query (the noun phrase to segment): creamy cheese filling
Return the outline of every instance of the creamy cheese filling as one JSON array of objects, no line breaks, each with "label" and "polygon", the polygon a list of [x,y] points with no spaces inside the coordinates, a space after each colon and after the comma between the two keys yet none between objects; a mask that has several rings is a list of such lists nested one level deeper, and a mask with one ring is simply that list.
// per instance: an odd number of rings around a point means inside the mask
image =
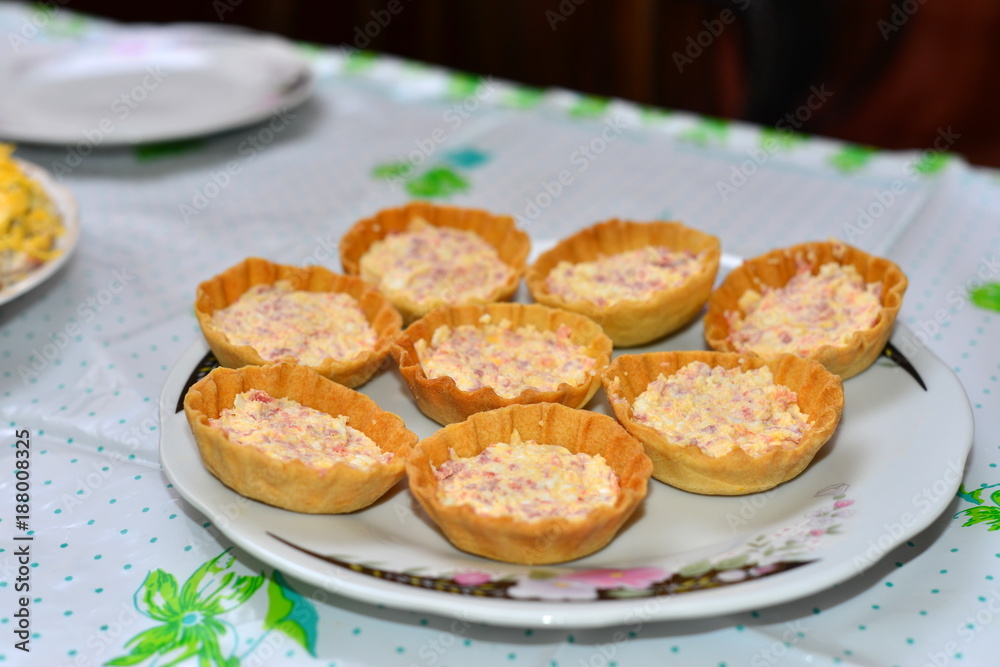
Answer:
[{"label": "creamy cheese filling", "polygon": [[584,346],[573,343],[571,329],[563,324],[555,331],[540,331],[529,325],[515,328],[506,319],[497,324],[489,324],[487,315],[482,325],[439,326],[434,332],[429,345],[425,340],[418,340],[415,346],[421,366],[428,378],[451,377],[461,391],[469,391],[489,386],[502,398],[514,398],[528,388],[540,391],[554,391],[563,383],[573,386],[582,385],[593,376],[596,360],[588,355]]},{"label": "creamy cheese filling", "polygon": [[461,458],[452,453],[452,458],[434,470],[438,483],[438,498],[444,505],[468,505],[478,514],[488,516],[507,516],[526,521],[548,518],[571,518],[585,515],[597,506],[613,505],[619,493],[619,482],[616,474],[600,455],[574,454],[563,446],[539,444],[532,440],[523,441],[515,430],[509,443],[497,443],[487,447],[475,457]]},{"label": "creamy cheese filling", "polygon": [[812,276],[809,265],[801,265],[796,274],[784,287],[764,290],[763,294],[750,289],[738,300],[741,311],[726,311],[731,333],[729,339],[737,351],[751,351],[762,356],[789,353],[805,356],[822,345],[845,345],[854,332],[870,328],[875,322],[881,307],[881,282],[866,283],[854,266],[830,262],[821,266],[817,274]]},{"label": "creamy cheese filling", "polygon": [[361,278],[377,285],[379,290],[391,298],[407,299],[422,308],[440,305],[452,305],[490,299],[497,287],[507,282],[517,272],[501,260],[495,248],[474,232],[454,228],[434,226],[417,217],[404,232],[394,233],[372,244],[360,261]]},{"label": "creamy cheese filling", "polygon": [[556,265],[548,275],[545,282],[547,291],[570,302],[590,302],[602,307],[608,307],[624,301],[642,301],[661,291],[676,288],[701,270],[702,257],[690,251],[676,251],[660,246],[650,246],[603,257],[594,261],[574,263],[563,261]]},{"label": "creamy cheese filling", "polygon": [[366,469],[378,463],[389,463],[393,453],[384,452],[365,434],[347,424],[348,417],[331,415],[300,404],[288,398],[274,398],[262,390],[252,389],[236,396],[233,407],[220,412],[219,418],[209,420],[210,425],[221,429],[232,443],[257,449],[277,461],[299,460],[315,468],[326,469],[338,464],[345,464],[358,469]]},{"label": "creamy cheese filling", "polygon": [[232,304],[213,313],[212,324],[226,335],[232,344],[252,346],[265,361],[274,361],[290,356],[303,365],[319,366],[327,357],[343,362],[375,349],[377,337],[357,301],[350,294],[331,292],[315,292],[295,290],[289,281],[279,281],[272,285],[262,284],[253,286]]},{"label": "creamy cheese filling", "polygon": [[634,420],[657,430],[671,443],[681,446],[697,446],[710,457],[719,457],[738,447],[751,456],[758,456],[776,447],[796,447],[809,427],[808,418],[798,407],[796,393],[782,385],[774,383],[771,371],[766,367],[745,371],[711,366],[696,360],[666,377],[662,374],[637,397],[632,406]]}]

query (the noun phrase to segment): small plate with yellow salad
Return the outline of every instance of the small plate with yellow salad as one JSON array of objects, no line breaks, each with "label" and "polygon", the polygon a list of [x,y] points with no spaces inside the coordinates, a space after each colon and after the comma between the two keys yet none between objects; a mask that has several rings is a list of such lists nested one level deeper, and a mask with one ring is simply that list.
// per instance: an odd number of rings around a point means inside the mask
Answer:
[{"label": "small plate with yellow salad", "polygon": [[13,145],[0,143],[0,306],[31,290],[49,278],[65,264],[79,240],[80,230],[76,201],[68,189],[54,180],[48,172],[36,165],[13,157]]}]

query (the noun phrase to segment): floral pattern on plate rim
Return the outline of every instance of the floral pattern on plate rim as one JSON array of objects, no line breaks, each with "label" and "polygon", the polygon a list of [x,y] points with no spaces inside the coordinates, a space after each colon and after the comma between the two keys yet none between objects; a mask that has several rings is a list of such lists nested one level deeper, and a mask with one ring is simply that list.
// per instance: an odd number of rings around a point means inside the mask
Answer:
[{"label": "floral pattern on plate rim", "polygon": [[798,521],[768,534],[761,534],[740,546],[717,555],[678,567],[648,566],[625,568],[589,568],[545,567],[520,574],[474,569],[452,570],[428,574],[423,567],[399,571],[379,567],[379,563],[359,563],[344,555],[324,555],[295,544],[271,532],[270,536],[300,551],[355,572],[393,582],[452,594],[537,601],[590,601],[671,595],[735,584],[770,576],[813,562],[809,557],[824,542],[840,534],[844,521],[854,515],[853,500],[846,497],[849,484],[843,483],[822,488],[814,496],[831,498],[828,505],[803,514]]}]

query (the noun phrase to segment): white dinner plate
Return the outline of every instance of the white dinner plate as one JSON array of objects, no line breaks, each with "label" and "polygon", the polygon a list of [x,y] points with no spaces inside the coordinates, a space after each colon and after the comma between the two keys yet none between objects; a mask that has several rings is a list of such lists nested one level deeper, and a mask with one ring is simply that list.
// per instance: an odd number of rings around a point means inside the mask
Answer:
[{"label": "white dinner plate", "polygon": [[184,139],[254,124],[303,102],[312,94],[313,73],[291,43],[277,37],[241,29],[187,24],[123,28],[109,37],[61,45],[26,45],[12,56],[0,57],[0,79],[11,94],[0,95],[0,139],[81,147],[81,152],[99,146],[120,146]]},{"label": "white dinner plate", "polygon": [[[607,548],[583,559],[559,566],[516,566],[469,555],[454,549],[411,498],[404,481],[372,507],[349,515],[321,516],[294,513],[243,498],[219,482],[203,465],[179,402],[191,382],[208,371],[205,343],[195,342],[171,370],[161,397],[161,463],[174,488],[233,542],[276,569],[327,591],[371,603],[498,625],[522,627],[591,627],[709,616],[757,609],[807,596],[855,576],[930,524],[954,498],[972,441],[972,413],[966,394],[954,374],[927,349],[908,350],[909,331],[898,325],[892,342],[904,351],[928,389],[884,356],[865,372],[845,382],[846,407],[838,431],[803,474],[771,491],[742,497],[711,497],[686,493],[651,479],[648,499]],[[418,411],[396,370],[386,370],[361,389],[384,409],[398,414],[423,439],[439,427]],[[631,352],[659,349],[704,349],[701,322],[663,341]],[[611,414],[603,390],[587,408]]]},{"label": "white dinner plate", "polygon": [[0,288],[0,306],[5,304],[37,287],[50,278],[67,262],[77,246],[80,236],[80,222],[76,200],[67,188],[54,180],[48,172],[39,166],[20,160],[16,160],[26,175],[40,184],[52,200],[62,218],[65,233],[57,239],[56,245],[60,251],[60,255],[32,270],[23,277]]}]

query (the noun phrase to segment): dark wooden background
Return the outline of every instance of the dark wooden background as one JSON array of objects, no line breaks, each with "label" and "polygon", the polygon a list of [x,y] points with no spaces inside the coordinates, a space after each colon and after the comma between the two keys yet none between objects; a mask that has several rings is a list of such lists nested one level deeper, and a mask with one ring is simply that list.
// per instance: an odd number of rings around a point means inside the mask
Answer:
[{"label": "dark wooden background", "polygon": [[322,44],[347,44],[539,86],[558,86],[667,107],[773,125],[807,101],[813,90],[832,92],[800,129],[876,147],[930,149],[943,133],[954,139],[950,149],[978,164],[1000,166],[1000,96],[996,66],[1000,59],[1000,1],[987,0],[178,0],[170,2],[137,2],[130,0],[68,0],[71,9],[126,21],[201,21],[240,24]]}]

